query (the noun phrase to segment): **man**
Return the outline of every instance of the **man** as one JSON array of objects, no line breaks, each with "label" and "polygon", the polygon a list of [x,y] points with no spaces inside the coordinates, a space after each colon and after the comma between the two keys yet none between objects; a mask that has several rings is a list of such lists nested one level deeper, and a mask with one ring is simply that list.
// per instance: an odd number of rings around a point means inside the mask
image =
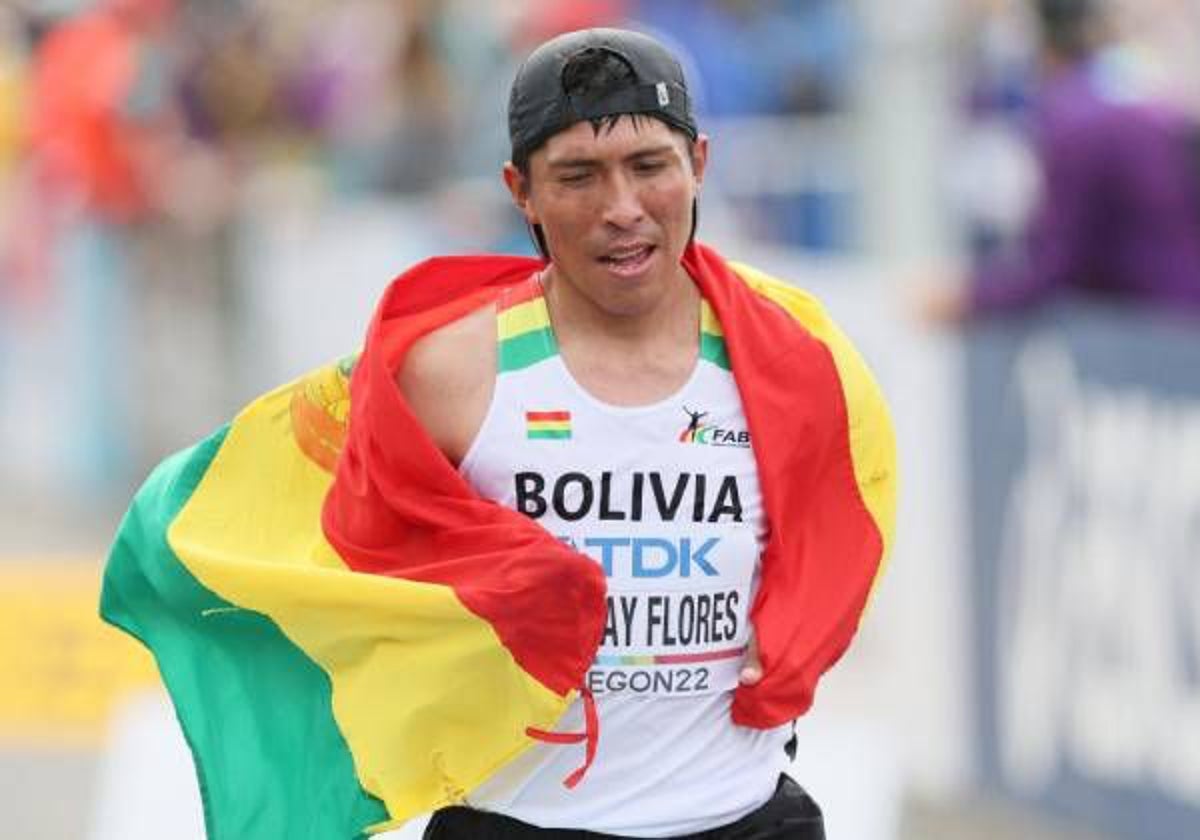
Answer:
[{"label": "man", "polygon": [[974,268],[969,283],[932,292],[923,305],[928,321],[953,324],[1002,314],[1026,312],[1068,294],[1194,315],[1200,311],[1200,129],[1193,119],[1165,103],[1132,97],[1098,49],[1106,22],[1102,7],[1093,0],[1037,0],[1036,9],[1042,33],[1041,84],[1035,110],[1035,145],[1042,176],[1042,190],[1023,235],[1014,250],[990,257]]},{"label": "man", "polygon": [[[164,464],[139,495],[110,558],[102,612],[156,649],[203,779],[210,830],[222,836],[332,836],[389,827],[433,809],[428,838],[547,837],[823,838],[820,810],[783,772],[791,721],[809,707],[818,678],[847,648],[880,568],[894,517],[894,442],[883,400],[861,360],[812,299],[747,267],[734,268],[692,238],[709,140],[697,131],[679,64],[646,35],[589,29],[555,38],[533,53],[517,75],[509,107],[513,156],[503,175],[546,260],[483,256],[429,260],[394,281],[377,309],[361,357],[265,396],[214,438]],[[213,685],[253,685],[239,705]],[[244,710],[278,695],[268,714]],[[232,786],[221,769],[237,765],[241,784]],[[214,704],[222,709],[223,732],[213,733]],[[243,661],[251,643],[261,652],[252,668]],[[163,630],[164,612],[180,627]]]}]

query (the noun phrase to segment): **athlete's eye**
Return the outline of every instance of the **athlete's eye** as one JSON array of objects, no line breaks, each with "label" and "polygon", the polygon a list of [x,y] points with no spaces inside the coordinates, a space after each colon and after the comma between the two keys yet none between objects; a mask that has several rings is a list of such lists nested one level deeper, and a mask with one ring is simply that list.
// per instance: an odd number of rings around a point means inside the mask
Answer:
[{"label": "athlete's eye", "polygon": [[558,179],[560,183],[570,186],[585,184],[591,178],[591,172],[581,172],[568,173],[561,175]]},{"label": "athlete's eye", "polygon": [[634,167],[636,172],[640,174],[653,174],[662,171],[666,166],[666,162],[661,160],[646,160],[637,162]]}]

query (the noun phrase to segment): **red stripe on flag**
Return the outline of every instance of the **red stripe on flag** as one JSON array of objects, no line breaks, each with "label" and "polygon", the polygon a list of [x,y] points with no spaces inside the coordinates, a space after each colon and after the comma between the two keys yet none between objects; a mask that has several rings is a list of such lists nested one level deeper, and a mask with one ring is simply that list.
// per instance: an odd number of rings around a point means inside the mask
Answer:
[{"label": "red stripe on flag", "polygon": [[542,285],[535,275],[524,282],[510,287],[507,294],[500,299],[500,311],[505,311],[542,296]]},{"label": "red stripe on flag", "polygon": [[527,422],[544,421],[570,421],[570,411],[527,411],[525,415]]}]

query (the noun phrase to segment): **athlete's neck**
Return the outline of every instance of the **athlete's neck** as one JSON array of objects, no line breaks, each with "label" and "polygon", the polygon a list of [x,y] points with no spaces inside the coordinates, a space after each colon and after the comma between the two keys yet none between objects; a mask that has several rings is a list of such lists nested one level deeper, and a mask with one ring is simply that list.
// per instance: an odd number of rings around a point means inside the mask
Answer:
[{"label": "athlete's neck", "polygon": [[569,371],[583,388],[603,401],[618,405],[643,405],[658,401],[677,391],[686,382],[694,368],[699,350],[699,326],[700,293],[681,266],[679,272],[653,301],[633,312],[608,311],[585,296],[568,280],[549,271],[543,277],[547,306],[560,354]]},{"label": "athlete's neck", "polygon": [[678,267],[660,293],[632,308],[607,307],[584,293],[551,264],[541,277],[548,309],[558,341],[568,343],[578,341],[623,346],[630,350],[668,343],[682,342],[685,347],[698,342],[699,291],[682,266]]}]

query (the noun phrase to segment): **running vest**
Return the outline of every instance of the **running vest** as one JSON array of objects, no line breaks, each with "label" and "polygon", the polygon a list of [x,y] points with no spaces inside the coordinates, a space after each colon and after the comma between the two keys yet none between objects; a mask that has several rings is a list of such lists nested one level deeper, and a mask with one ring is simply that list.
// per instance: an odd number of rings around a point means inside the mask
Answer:
[{"label": "running vest", "polygon": [[[766,525],[750,438],[719,325],[708,303],[701,302],[700,356],[688,381],[675,395],[648,406],[620,407],[601,402],[576,383],[559,354],[538,277],[509,289],[497,303],[498,369],[492,404],[459,470],[479,494],[534,518],[551,533],[601,564],[608,583],[607,620],[600,650],[584,681],[596,700],[600,724],[595,760],[578,786],[568,789],[563,782],[580,764],[583,747],[536,743],[470,795],[468,804],[538,825],[649,837],[690,833],[732,822],[768,800],[785,765],[790,726],[762,731],[733,725],[729,709],[750,631],[749,619]],[[559,724],[559,732],[578,732],[585,728],[583,704],[576,701]]]}]

